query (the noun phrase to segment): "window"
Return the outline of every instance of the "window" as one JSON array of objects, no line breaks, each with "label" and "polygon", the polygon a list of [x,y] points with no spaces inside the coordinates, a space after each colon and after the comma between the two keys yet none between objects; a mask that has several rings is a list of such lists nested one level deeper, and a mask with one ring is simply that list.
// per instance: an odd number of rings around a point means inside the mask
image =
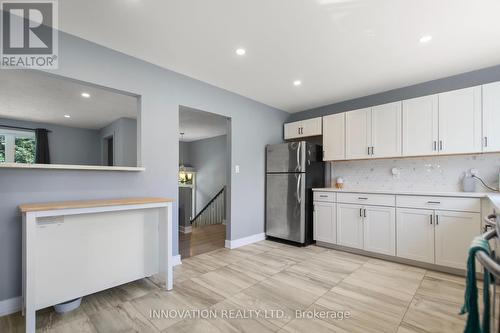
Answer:
[{"label": "window", "polygon": [[31,164],[35,163],[36,148],[35,135],[33,131],[24,131],[5,129],[0,128],[0,162],[13,163],[26,163]]}]

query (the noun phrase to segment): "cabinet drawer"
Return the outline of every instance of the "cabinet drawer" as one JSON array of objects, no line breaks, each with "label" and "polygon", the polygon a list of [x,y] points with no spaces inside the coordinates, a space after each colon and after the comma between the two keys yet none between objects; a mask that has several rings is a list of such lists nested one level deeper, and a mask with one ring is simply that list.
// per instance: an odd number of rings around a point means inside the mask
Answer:
[{"label": "cabinet drawer", "polygon": [[480,198],[467,198],[445,197],[421,196],[412,196],[398,195],[396,198],[396,203],[397,207],[432,209],[447,210],[471,212],[480,212]]},{"label": "cabinet drawer", "polygon": [[314,197],[313,195],[314,201],[327,202],[335,202],[336,193],[332,192],[322,192],[314,191]]},{"label": "cabinet drawer", "polygon": [[377,194],[355,193],[337,193],[337,201],[343,203],[350,203],[372,205],[391,206],[395,206],[395,195]]}]

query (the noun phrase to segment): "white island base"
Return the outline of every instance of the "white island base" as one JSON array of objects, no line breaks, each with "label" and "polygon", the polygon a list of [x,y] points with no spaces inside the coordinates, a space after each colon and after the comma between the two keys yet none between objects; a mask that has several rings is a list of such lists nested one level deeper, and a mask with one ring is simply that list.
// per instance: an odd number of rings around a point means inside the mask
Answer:
[{"label": "white island base", "polygon": [[81,201],[20,205],[22,215],[23,257],[22,309],[26,322],[26,332],[35,332],[37,310],[160,273],[166,275],[165,288],[170,291],[173,285],[172,256],[172,200],[161,198],[137,198],[131,199]]}]

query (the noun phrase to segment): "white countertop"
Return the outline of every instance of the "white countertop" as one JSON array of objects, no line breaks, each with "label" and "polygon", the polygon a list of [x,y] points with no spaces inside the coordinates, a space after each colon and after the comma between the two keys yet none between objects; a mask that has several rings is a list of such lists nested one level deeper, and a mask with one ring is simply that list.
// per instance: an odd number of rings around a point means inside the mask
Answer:
[{"label": "white countertop", "polygon": [[340,193],[365,193],[378,194],[401,195],[433,196],[454,197],[477,198],[485,198],[489,199],[494,206],[497,211],[500,212],[500,193],[488,192],[443,192],[428,190],[411,191],[405,190],[391,190],[369,189],[362,189],[346,188],[342,189],[332,188],[314,188],[313,191],[333,192]]},{"label": "white countertop", "polygon": [[343,192],[348,193],[366,193],[379,194],[402,195],[409,195],[432,196],[462,197],[477,198],[484,198],[491,194],[494,195],[499,195],[499,194],[483,192],[441,192],[429,190],[412,191],[404,190],[397,190],[363,189],[343,188],[345,189],[329,188],[314,188],[313,191],[318,191],[335,192],[339,193]]}]

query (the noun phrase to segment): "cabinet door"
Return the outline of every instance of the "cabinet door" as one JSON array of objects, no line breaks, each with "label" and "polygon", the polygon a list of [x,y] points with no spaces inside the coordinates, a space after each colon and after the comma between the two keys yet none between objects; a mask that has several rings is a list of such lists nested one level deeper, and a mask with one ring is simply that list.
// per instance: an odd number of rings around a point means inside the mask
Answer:
[{"label": "cabinet door", "polygon": [[500,82],[496,82],[484,85],[483,86],[482,92],[483,102],[483,151],[489,152],[494,151],[500,151],[500,132],[497,127],[500,122]]},{"label": "cabinet door", "polygon": [[395,207],[367,206],[363,215],[366,215],[363,221],[364,231],[363,236],[364,234],[364,250],[393,256],[396,254],[395,243],[396,240]]},{"label": "cabinet door", "polygon": [[363,237],[362,212],[363,206],[350,204],[337,204],[337,244],[354,248],[363,249]]},{"label": "cabinet door", "polygon": [[481,126],[481,87],[479,86],[439,94],[439,154],[469,153],[481,151],[481,143],[482,139]]},{"label": "cabinet door", "polygon": [[346,125],[345,129],[346,133],[346,159],[364,159],[370,157],[368,149],[371,145],[371,108],[367,108],[358,110],[346,112]]},{"label": "cabinet door", "polygon": [[435,236],[435,264],[462,269],[465,269],[467,260],[469,246],[474,237],[478,236],[481,232],[480,227],[480,213],[453,212],[449,211],[436,211]]},{"label": "cabinet door", "polygon": [[434,214],[433,210],[415,209],[406,209],[398,208],[396,214],[397,236],[396,240],[397,246],[396,254],[398,257],[420,261],[430,263],[434,263]]},{"label": "cabinet door", "polygon": [[300,132],[301,126],[302,126],[300,122],[291,122],[293,123],[288,123],[284,124],[284,139],[286,140],[300,137],[301,136]]},{"label": "cabinet door", "polygon": [[322,134],[322,120],[321,116],[316,118],[308,119],[302,121],[301,124],[301,128],[300,133],[302,137],[314,136],[318,136]]},{"label": "cabinet door", "polygon": [[372,131],[372,157],[392,157],[401,156],[402,153],[401,148],[401,102],[398,102],[381,105],[372,108],[372,114],[371,118],[372,128],[371,133]]},{"label": "cabinet door", "polygon": [[438,154],[438,95],[432,95],[403,101],[402,106],[402,152],[403,156],[433,155]]},{"label": "cabinet door", "polygon": [[346,158],[345,151],[345,113],[340,113],[323,117],[323,150],[324,148],[323,160],[327,161],[336,160],[343,160]]},{"label": "cabinet door", "polygon": [[335,205],[334,203],[320,202],[314,202],[314,219],[313,217],[314,225],[313,224],[314,232],[314,240],[336,244],[336,226]]}]

